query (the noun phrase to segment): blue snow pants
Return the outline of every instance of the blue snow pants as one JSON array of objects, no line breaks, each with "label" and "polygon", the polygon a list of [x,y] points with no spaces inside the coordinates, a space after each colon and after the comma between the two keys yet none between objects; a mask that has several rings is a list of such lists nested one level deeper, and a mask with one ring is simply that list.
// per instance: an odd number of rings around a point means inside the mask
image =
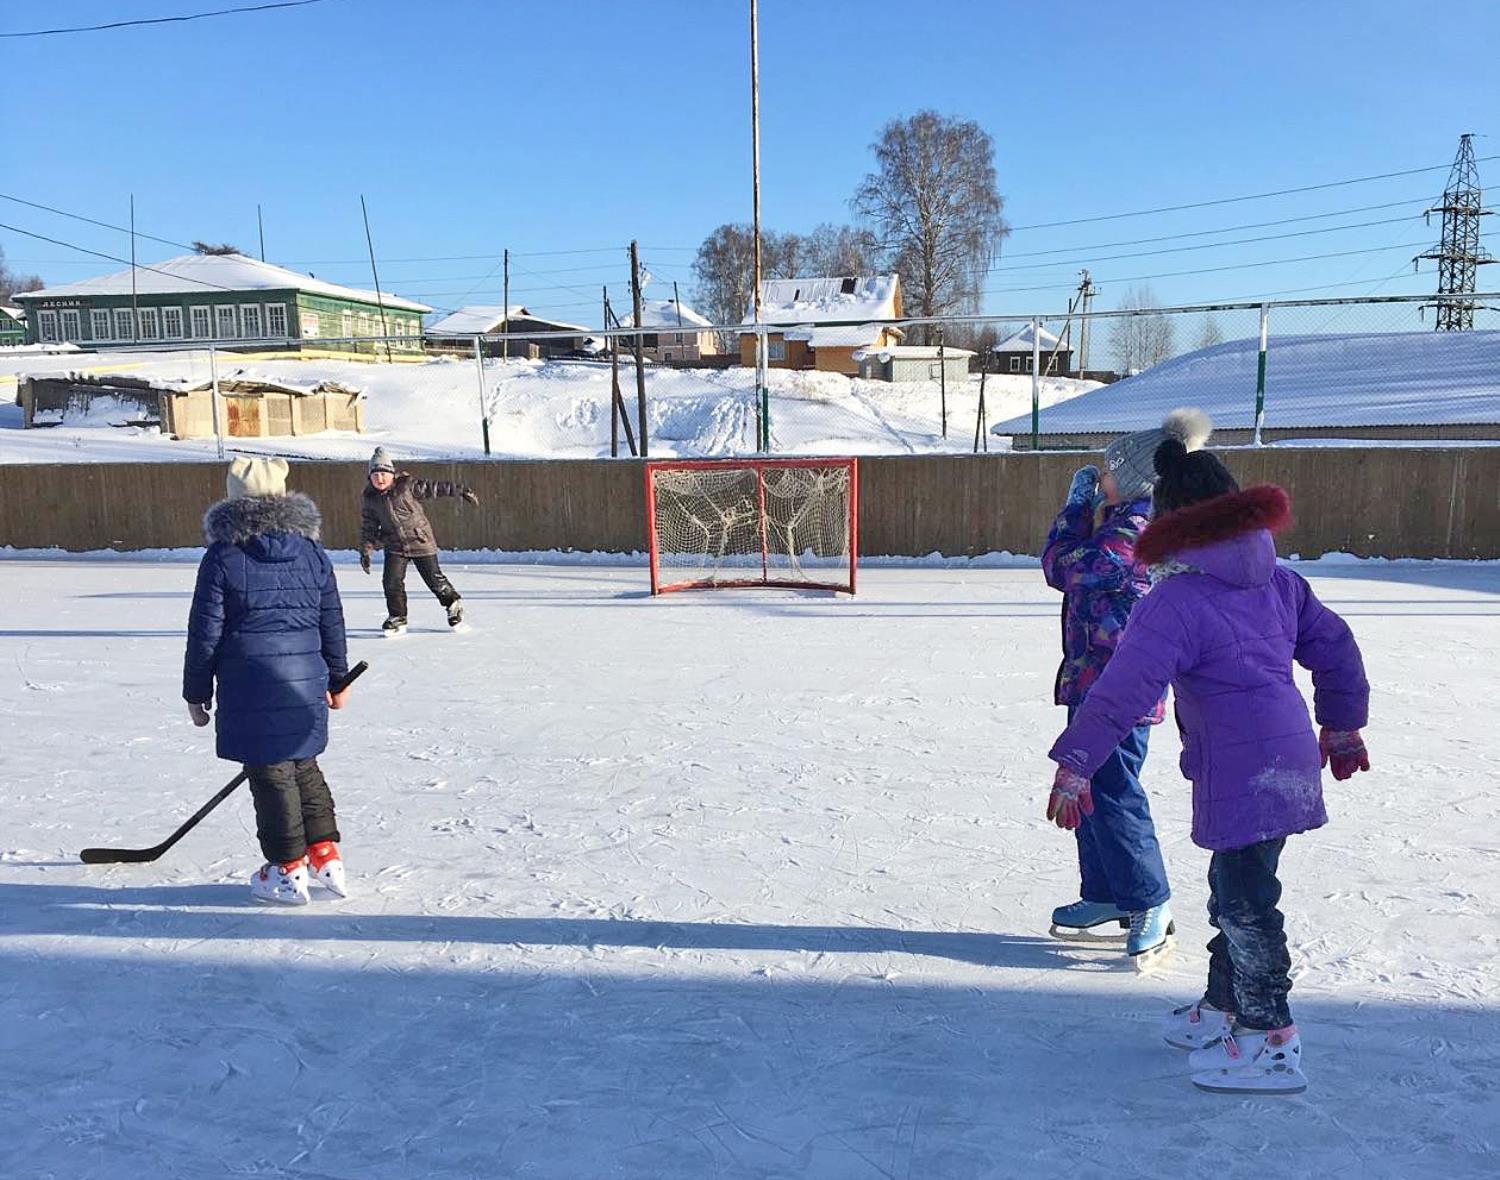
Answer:
[{"label": "blue snow pants", "polygon": [[[1113,904],[1125,911],[1141,911],[1164,903],[1171,897],[1166,872],[1150,811],[1149,801],[1138,777],[1145,761],[1152,725],[1142,724],[1133,729],[1092,777],[1093,816],[1084,816],[1076,832],[1082,900]],[[1069,709],[1070,721],[1075,710]]]}]

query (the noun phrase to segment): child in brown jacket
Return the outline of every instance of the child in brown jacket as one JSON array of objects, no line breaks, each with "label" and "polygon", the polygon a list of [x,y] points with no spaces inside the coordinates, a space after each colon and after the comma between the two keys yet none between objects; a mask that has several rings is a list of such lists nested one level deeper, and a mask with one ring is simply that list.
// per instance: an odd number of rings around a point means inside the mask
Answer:
[{"label": "child in brown jacket", "polygon": [[442,497],[458,497],[470,504],[478,504],[478,496],[468,487],[450,482],[419,479],[405,472],[398,473],[385,448],[377,447],[370,461],[367,486],[363,489],[361,519],[361,568],[370,573],[372,552],[378,547],[384,550],[383,582],[388,616],[382,628],[388,637],[405,633],[407,622],[407,600],[404,583],[408,563],[415,565],[421,578],[446,611],[450,627],[457,628],[463,620],[462,598],[438,565],[438,545],[421,501]]}]

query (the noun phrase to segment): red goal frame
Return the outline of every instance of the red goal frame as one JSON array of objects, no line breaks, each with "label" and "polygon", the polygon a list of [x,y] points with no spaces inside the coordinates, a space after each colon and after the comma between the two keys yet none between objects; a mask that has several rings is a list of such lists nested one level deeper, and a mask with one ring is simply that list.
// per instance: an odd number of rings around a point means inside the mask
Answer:
[{"label": "red goal frame", "polygon": [[[770,458],[750,457],[741,459],[648,460],[644,466],[647,526],[649,548],[651,595],[692,589],[752,588],[756,587],[831,590],[855,594],[859,535],[858,460],[852,457],[814,458]],[[673,571],[661,571],[657,536],[656,477],[659,472],[745,468],[756,472],[760,510],[761,576],[724,579],[702,578],[671,582],[665,580]],[[770,571],[770,551],[765,510],[765,472],[785,468],[820,469],[841,468],[847,470],[849,479],[848,522],[849,552],[846,581],[823,581],[772,577]]]}]

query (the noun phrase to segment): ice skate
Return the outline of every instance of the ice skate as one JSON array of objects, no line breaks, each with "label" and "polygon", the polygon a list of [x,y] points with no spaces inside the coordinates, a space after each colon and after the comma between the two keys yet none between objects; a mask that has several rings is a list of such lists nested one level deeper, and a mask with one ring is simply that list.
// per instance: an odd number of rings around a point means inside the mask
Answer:
[{"label": "ice skate", "polygon": [[1118,942],[1125,939],[1130,919],[1129,913],[1112,904],[1080,900],[1054,909],[1049,934],[1065,941],[1086,942]]},{"label": "ice skate", "polygon": [[1127,953],[1131,958],[1137,970],[1146,971],[1151,969],[1169,954],[1175,943],[1175,925],[1168,905],[1164,903],[1146,910],[1133,912],[1129,916],[1129,933],[1126,944]]},{"label": "ice skate", "polygon": [[338,847],[333,841],[320,841],[309,846],[308,859],[312,878],[340,898],[346,898],[348,894],[344,867]]},{"label": "ice skate", "polygon": [[1239,1029],[1213,1044],[1190,1054],[1189,1063],[1195,1070],[1192,1080],[1196,1087],[1209,1092],[1239,1094],[1243,1093],[1296,1094],[1307,1090],[1307,1080],[1301,1069],[1301,1046],[1296,1027],[1292,1025],[1284,1029],[1268,1032]]},{"label": "ice skate", "polygon": [[407,629],[407,621],[405,617],[391,616],[383,623],[382,630],[386,638],[394,638],[404,635]]},{"label": "ice skate", "polygon": [[1164,1040],[1174,1048],[1193,1050],[1204,1048],[1230,1033],[1233,1022],[1232,1014],[1217,1010],[1203,999],[1192,1004],[1175,1008],[1163,1022],[1162,1028]]},{"label": "ice skate", "polygon": [[450,629],[456,632],[468,630],[463,621],[463,608],[461,600],[454,600],[446,609],[448,622]]},{"label": "ice skate", "polygon": [[251,880],[252,899],[257,903],[287,905],[305,905],[309,903],[308,877],[305,857],[280,865],[267,863],[253,874]]}]

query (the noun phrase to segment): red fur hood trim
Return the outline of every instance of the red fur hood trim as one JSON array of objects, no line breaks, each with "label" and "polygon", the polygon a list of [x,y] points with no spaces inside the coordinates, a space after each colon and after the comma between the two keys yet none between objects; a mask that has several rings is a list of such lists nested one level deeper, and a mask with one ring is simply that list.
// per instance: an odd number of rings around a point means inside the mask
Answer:
[{"label": "red fur hood trim", "polygon": [[1156,564],[1173,554],[1229,540],[1259,530],[1279,531],[1291,524],[1291,505],[1287,493],[1278,486],[1266,484],[1211,499],[1158,517],[1143,532],[1135,549],[1137,560],[1149,565]]}]

